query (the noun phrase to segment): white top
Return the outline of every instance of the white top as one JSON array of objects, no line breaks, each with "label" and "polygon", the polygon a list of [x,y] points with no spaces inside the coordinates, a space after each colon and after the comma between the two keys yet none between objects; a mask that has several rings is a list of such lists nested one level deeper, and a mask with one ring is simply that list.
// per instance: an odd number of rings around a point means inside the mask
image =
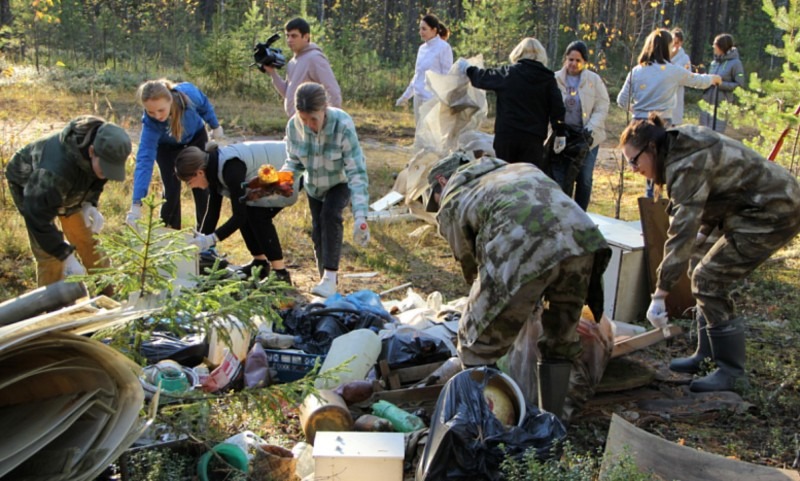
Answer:
[{"label": "white top", "polygon": [[426,101],[432,97],[432,93],[425,88],[425,75],[428,69],[440,74],[446,74],[449,70],[453,63],[453,54],[450,45],[438,35],[423,43],[419,48],[416,60],[414,76],[399,100],[407,100],[415,96],[419,97],[422,101]]},{"label": "white top", "polygon": [[[680,87],[676,93],[675,107],[673,109],[672,124],[678,125],[683,123],[684,105],[684,87]],[[691,59],[681,46],[677,53],[672,57],[671,62],[672,64],[683,68],[691,72]]]},{"label": "white top", "polygon": [[617,98],[618,105],[627,109],[630,101],[634,119],[647,119],[649,112],[658,112],[662,118],[672,120],[675,97],[678,87],[682,86],[700,89],[711,87],[713,76],[705,74],[696,74],[670,63],[664,64],[654,63],[646,66],[638,65],[629,73]]}]

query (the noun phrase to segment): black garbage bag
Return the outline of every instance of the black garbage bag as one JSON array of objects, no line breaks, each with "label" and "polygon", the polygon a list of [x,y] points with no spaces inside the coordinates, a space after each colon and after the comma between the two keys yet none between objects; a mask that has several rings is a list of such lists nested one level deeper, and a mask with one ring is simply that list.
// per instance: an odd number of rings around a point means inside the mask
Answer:
[{"label": "black garbage bag", "polygon": [[[591,147],[593,140],[591,134],[584,129],[566,125],[566,147],[561,153],[555,154],[552,150],[552,141],[550,142],[545,151],[548,158],[546,164],[548,168],[547,172],[549,176],[558,182],[564,192],[571,198],[574,192],[574,185],[578,175],[584,164]],[[554,176],[552,172],[556,165],[560,166],[562,172],[564,172],[564,177]]]},{"label": "black garbage bag", "polygon": [[162,360],[169,359],[173,360],[185,366],[194,366],[201,363],[204,358],[208,356],[209,346],[204,335],[198,334],[190,334],[180,338],[170,332],[162,331],[155,331],[150,334],[148,339],[142,342],[140,354],[147,359],[148,364],[154,364]]},{"label": "black garbage bag", "polygon": [[294,335],[298,340],[294,343],[296,347],[310,354],[327,354],[333,339],[356,329],[371,329],[377,332],[383,328],[387,321],[374,313],[349,307],[339,306],[330,307],[320,303],[313,303],[302,306],[298,306],[291,310],[280,312],[283,319],[283,333]]},{"label": "black garbage bag", "polygon": [[461,372],[448,381],[438,398],[429,433],[429,437],[416,472],[416,481],[465,480],[473,481],[482,480],[496,481],[501,479],[500,466],[505,457],[521,458],[528,449],[535,449],[537,458],[543,460],[553,456],[555,446],[566,437],[566,429],[557,417],[532,406],[526,406],[526,414],[520,425],[507,428],[494,416],[483,395],[484,388],[491,383],[494,376],[503,376],[499,371],[489,368],[473,368]]},{"label": "black garbage bag", "polygon": [[379,360],[386,360],[392,369],[425,364],[441,361],[445,361],[453,355],[445,342],[441,339],[419,330],[403,329],[390,337],[382,340],[382,348]]}]

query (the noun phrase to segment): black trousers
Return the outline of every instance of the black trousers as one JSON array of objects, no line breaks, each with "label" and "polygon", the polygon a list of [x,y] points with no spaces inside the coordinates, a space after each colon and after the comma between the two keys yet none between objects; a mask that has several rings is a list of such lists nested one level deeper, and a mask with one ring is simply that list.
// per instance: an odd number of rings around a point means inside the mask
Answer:
[{"label": "black trousers", "polygon": [[[208,140],[207,133],[203,127],[187,144],[173,145],[158,145],[156,159],[164,187],[164,202],[161,209],[161,218],[167,228],[181,229],[181,203],[180,199],[181,187],[181,182],[175,174],[175,162],[178,155],[183,149],[189,146],[194,146],[204,149]],[[192,189],[196,212],[196,229],[202,233],[209,234],[213,232],[215,225],[209,228],[202,224],[207,211],[209,194],[207,189]]]}]

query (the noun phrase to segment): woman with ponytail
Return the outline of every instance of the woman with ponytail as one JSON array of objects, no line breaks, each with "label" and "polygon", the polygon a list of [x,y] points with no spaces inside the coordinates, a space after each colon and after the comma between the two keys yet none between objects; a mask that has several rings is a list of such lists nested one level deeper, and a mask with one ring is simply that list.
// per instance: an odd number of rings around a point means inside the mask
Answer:
[{"label": "woman with ponytail", "polygon": [[[175,175],[175,159],[182,150],[190,145],[203,149],[208,141],[205,124],[212,128],[212,137],[216,139],[222,138],[224,134],[213,107],[204,93],[193,84],[186,82],[176,84],[166,79],[146,81],[137,90],[137,101],[144,109],[141,134],[135,163],[132,206],[126,220],[128,224],[134,225],[141,215],[141,199],[147,196],[155,161],[158,165],[163,185],[165,202],[161,209],[161,219],[168,228],[181,229],[180,182]],[[204,189],[193,189],[196,210],[197,230],[203,232],[207,230],[213,231],[214,225],[202,225],[208,202],[208,192]]]}]

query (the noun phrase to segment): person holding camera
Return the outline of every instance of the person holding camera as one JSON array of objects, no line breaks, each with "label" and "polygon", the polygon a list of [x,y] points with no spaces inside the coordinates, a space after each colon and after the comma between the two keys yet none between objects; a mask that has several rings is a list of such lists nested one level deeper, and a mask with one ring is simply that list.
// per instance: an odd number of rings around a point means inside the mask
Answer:
[{"label": "person holding camera", "polygon": [[[42,138],[23,147],[13,155],[6,168],[5,173],[14,204],[24,218],[32,251],[37,265],[37,282],[40,287],[52,284],[69,276],[86,274],[86,269],[108,265],[97,251],[93,235],[99,233],[104,224],[104,218],[98,209],[98,202],[107,180],[120,181],[125,180],[125,163],[132,150],[130,137],[122,128],[99,117],[83,116],[74,119],[60,132]],[[57,217],[61,223],[61,232],[54,223]],[[76,250],[83,264],[75,257]]]},{"label": "person holding camera", "polygon": [[239,230],[253,259],[250,263],[238,269],[242,278],[250,278],[255,267],[260,267],[259,279],[266,279],[271,269],[275,272],[277,280],[291,284],[291,279],[284,262],[281,244],[273,219],[283,208],[296,203],[299,187],[299,179],[295,179],[292,195],[288,197],[270,196],[247,200],[247,183],[258,175],[259,169],[266,164],[280,169],[287,157],[285,143],[281,141],[242,142],[220,147],[211,142],[206,151],[194,146],[187,147],[176,158],[175,175],[192,188],[201,189],[208,188],[210,193],[208,219],[209,225],[216,225],[219,218],[223,196],[231,200],[232,217],[210,234],[200,234],[191,241],[201,250],[207,250]]},{"label": "person holding camera", "polygon": [[370,235],[366,219],[369,201],[366,162],[360,146],[352,118],[345,112],[329,105],[324,86],[311,82],[300,84],[296,91],[295,100],[297,112],[287,123],[286,132],[288,158],[281,170],[293,172],[295,177],[304,174],[304,185],[307,195],[312,221],[312,241],[314,245],[317,266],[322,279],[310,292],[321,297],[329,297],[336,293],[337,278],[343,235],[343,210],[351,202],[354,219],[353,241],[363,247],[367,245]]},{"label": "person holding camera", "polygon": [[[135,165],[132,205],[126,219],[127,224],[134,226],[141,215],[142,199],[147,196],[155,161],[158,165],[164,189],[165,202],[161,208],[161,218],[167,228],[181,229],[180,182],[175,174],[175,159],[182,150],[190,145],[204,148],[209,139],[204,124],[209,125],[213,139],[224,138],[223,129],[218,120],[212,105],[204,93],[196,86],[188,82],[175,84],[165,79],[146,81],[137,90],[137,101],[143,106],[142,127]],[[195,202],[197,229],[205,234],[207,230],[213,231],[214,226],[203,226],[203,220],[208,206],[208,192],[204,189],[192,189]]]},{"label": "person holding camera", "polygon": [[419,24],[419,34],[423,42],[418,51],[415,67],[415,73],[408,86],[396,103],[396,106],[404,105],[412,96],[415,121],[419,122],[419,110],[421,105],[432,97],[432,93],[427,90],[425,84],[426,71],[433,71],[440,74],[447,74],[453,63],[453,52],[447,40],[451,31],[435,16],[430,14],[423,17]]},{"label": "person holding camera", "polygon": [[328,93],[330,106],[341,108],[342,102],[341,90],[332,70],[331,65],[319,46],[310,41],[310,27],[307,21],[301,18],[296,18],[289,21],[285,26],[286,41],[293,53],[293,57],[286,66],[286,79],[281,78],[277,72],[275,66],[265,64],[259,69],[270,75],[273,85],[284,99],[284,108],[287,115],[291,118],[295,113],[295,93],[301,83],[308,82],[315,82],[323,85]]}]

